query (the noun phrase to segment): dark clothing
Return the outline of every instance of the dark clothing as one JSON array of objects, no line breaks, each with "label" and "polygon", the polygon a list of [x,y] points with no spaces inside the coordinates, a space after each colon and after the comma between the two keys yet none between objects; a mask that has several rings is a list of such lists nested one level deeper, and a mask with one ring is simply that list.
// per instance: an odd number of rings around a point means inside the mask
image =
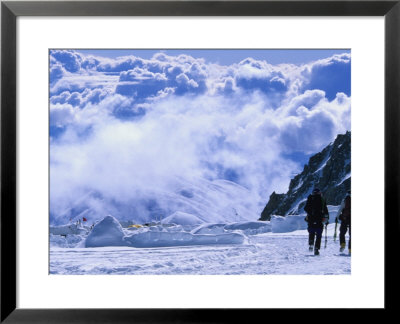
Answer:
[{"label": "dark clothing", "polygon": [[323,218],[329,219],[329,215],[326,203],[323,197],[319,194],[313,194],[308,196],[306,204],[304,209],[307,213],[306,221],[308,222],[309,242],[309,246],[314,246],[314,240],[315,242],[315,249],[318,250],[320,249],[322,235],[323,229]]},{"label": "dark clothing", "polygon": [[324,199],[321,195],[317,194],[313,194],[308,196],[306,204],[304,208],[304,209],[307,213],[307,221],[309,225],[321,225],[321,227],[323,223],[322,219],[325,218],[329,218],[329,215],[326,203]]},{"label": "dark clothing", "polygon": [[[320,249],[321,242],[323,229],[323,228],[322,224],[321,226],[310,226],[308,227],[309,237],[309,244],[310,246],[314,246],[314,239],[315,241],[315,245],[315,249]],[[315,235],[316,237],[316,241],[315,239]]]},{"label": "dark clothing", "polygon": [[341,221],[340,232],[339,236],[340,242],[340,244],[345,246],[345,235],[347,232],[347,228],[349,231],[349,239],[348,248],[351,249],[351,197],[349,194],[347,197],[346,195],[344,202],[344,206],[339,216],[339,220]]},{"label": "dark clothing", "polygon": [[348,229],[349,231],[349,239],[348,248],[351,249],[351,228],[350,224],[341,223],[340,229],[339,240],[340,238],[340,242],[341,246],[343,243],[345,247],[346,240],[345,239],[345,235],[347,232]]},{"label": "dark clothing", "polygon": [[351,198],[350,196],[346,196],[344,204],[344,207],[340,215],[339,214],[339,219],[343,225],[344,222],[346,225],[350,225],[351,221]]}]

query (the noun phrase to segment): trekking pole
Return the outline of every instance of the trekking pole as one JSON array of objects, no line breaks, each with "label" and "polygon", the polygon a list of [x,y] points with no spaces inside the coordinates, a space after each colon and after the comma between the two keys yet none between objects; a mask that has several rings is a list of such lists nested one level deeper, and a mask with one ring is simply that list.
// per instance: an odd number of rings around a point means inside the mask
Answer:
[{"label": "trekking pole", "polygon": [[334,237],[334,242],[336,242],[337,234],[337,230],[338,220],[336,217],[335,222],[335,229],[333,239]]},{"label": "trekking pole", "polygon": [[324,248],[328,247],[327,246],[327,224],[325,224],[325,244]]}]

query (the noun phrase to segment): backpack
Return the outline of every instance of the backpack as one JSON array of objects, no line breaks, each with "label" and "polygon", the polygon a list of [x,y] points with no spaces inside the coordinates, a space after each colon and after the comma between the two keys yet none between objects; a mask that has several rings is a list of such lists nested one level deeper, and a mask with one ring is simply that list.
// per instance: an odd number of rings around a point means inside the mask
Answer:
[{"label": "backpack", "polygon": [[315,223],[321,223],[324,216],[325,202],[323,198],[319,195],[309,195],[307,203],[304,209],[307,212],[308,216],[308,222]]}]

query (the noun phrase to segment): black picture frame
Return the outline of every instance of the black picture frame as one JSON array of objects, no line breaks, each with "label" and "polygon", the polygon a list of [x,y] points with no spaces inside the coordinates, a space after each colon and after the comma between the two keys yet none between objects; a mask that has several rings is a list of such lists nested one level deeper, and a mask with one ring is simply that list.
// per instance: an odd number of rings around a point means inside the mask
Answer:
[{"label": "black picture frame", "polygon": [[280,1],[259,1],[64,1],[2,1],[1,6],[1,241],[1,322],[10,323],[163,323],[237,322],[243,314],[249,321],[258,321],[258,317],[265,316],[266,309],[215,309],[211,310],[199,309],[21,309],[16,307],[17,294],[16,279],[16,210],[17,206],[16,199],[17,184],[16,179],[17,148],[16,107],[16,39],[17,35],[16,20],[18,16],[384,16],[385,20],[385,174],[385,206],[385,310],[393,310],[397,305],[394,295],[399,282],[396,268],[390,266],[392,258],[399,255],[395,241],[399,234],[399,158],[400,152],[399,139],[400,113],[400,0],[390,1]]}]

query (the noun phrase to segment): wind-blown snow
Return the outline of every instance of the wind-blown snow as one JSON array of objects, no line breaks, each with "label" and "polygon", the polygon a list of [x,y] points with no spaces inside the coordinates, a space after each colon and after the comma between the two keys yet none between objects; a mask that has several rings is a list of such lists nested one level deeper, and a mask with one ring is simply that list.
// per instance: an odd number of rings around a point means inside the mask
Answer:
[{"label": "wind-blown snow", "polygon": [[204,222],[197,217],[197,216],[190,214],[178,211],[167,217],[160,222],[163,224],[170,224],[191,225],[195,225],[203,223]]},{"label": "wind-blown snow", "polygon": [[[85,209],[85,218],[90,219],[90,222],[97,221],[103,213],[111,214],[122,222],[144,223],[157,222],[171,216],[180,221],[168,221],[179,224],[182,220],[192,222],[196,218],[197,224],[214,222],[241,221],[249,221],[255,219],[259,214],[257,202],[248,189],[233,182],[225,180],[217,180],[197,179],[190,181],[177,177],[169,182],[170,188],[166,189],[161,186],[151,190],[143,189],[147,194],[137,194],[128,199],[130,204],[122,203],[119,198],[111,200],[95,192],[92,193],[85,203],[80,200],[65,212],[61,214],[72,213],[71,210],[78,210]],[[189,220],[188,214],[192,215],[192,221]]]},{"label": "wind-blown snow", "polygon": [[119,219],[139,223],[158,220],[179,211],[195,215],[206,222],[225,222],[253,220],[258,218],[268,196],[274,191],[282,191],[289,184],[292,174],[300,171],[302,163],[297,158],[297,152],[303,152],[304,157],[319,151],[338,134],[350,129],[351,93],[344,84],[350,86],[351,53],[339,53],[331,57],[301,65],[285,64],[277,66],[267,63],[269,54],[259,60],[252,58],[252,51],[248,51],[249,57],[228,66],[211,63],[186,55],[170,55],[159,53],[149,60],[135,55],[117,59],[106,59],[68,50],[50,51],[50,213],[50,223],[55,226],[83,216],[91,223],[97,221],[101,215],[110,213]]},{"label": "wind-blown snow", "polygon": [[226,224],[220,223],[218,224],[203,224],[199,226],[192,230],[192,233],[195,234],[220,234],[225,232],[224,226],[225,228]]}]

